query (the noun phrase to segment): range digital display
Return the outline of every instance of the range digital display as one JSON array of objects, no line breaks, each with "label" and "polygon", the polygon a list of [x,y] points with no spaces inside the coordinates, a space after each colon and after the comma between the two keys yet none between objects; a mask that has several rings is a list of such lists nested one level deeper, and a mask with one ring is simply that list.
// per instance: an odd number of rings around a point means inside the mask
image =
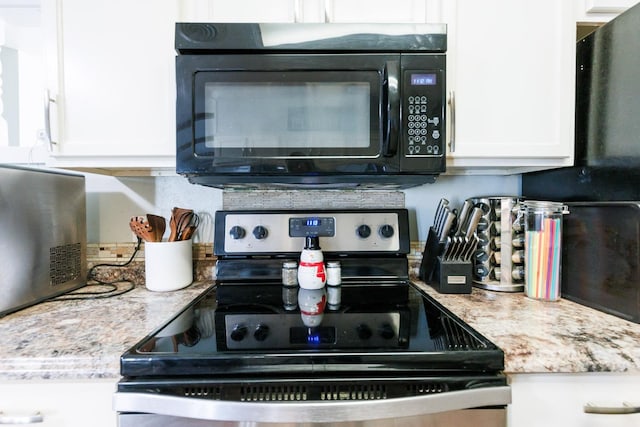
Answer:
[{"label": "range digital display", "polygon": [[321,225],[322,221],[321,219],[317,218],[307,218],[306,221],[306,226],[309,227],[317,227]]},{"label": "range digital display", "polygon": [[308,236],[331,237],[335,235],[335,218],[331,217],[309,216],[307,217],[298,217],[289,219],[289,233],[290,237],[304,237]]},{"label": "range digital display", "polygon": [[435,86],[437,83],[436,73],[417,73],[411,74],[410,81],[412,86]]},{"label": "range digital display", "polygon": [[304,345],[304,344],[312,346],[324,344],[336,344],[336,331],[335,327],[327,326],[321,326],[316,328],[296,327],[292,327],[290,330],[290,343],[296,345]]}]

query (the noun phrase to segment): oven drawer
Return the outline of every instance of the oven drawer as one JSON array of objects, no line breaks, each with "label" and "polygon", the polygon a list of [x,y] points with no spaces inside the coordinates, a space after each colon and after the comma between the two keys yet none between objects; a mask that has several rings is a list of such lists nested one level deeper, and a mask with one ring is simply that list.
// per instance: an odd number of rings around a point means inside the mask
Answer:
[{"label": "oven drawer", "polygon": [[[506,408],[488,408],[486,409],[472,409],[442,412],[441,413],[409,417],[378,419],[380,420],[313,423],[314,427],[332,426],[345,427],[355,426],[360,427],[412,427],[416,426],[427,427],[444,427],[448,426],[463,427],[506,427]],[[149,414],[121,414],[118,419],[119,427],[225,427],[246,426],[246,422],[213,421],[190,418]],[[249,424],[253,427],[272,427],[276,425],[280,427],[308,426],[308,423],[283,423],[258,422]]]}]

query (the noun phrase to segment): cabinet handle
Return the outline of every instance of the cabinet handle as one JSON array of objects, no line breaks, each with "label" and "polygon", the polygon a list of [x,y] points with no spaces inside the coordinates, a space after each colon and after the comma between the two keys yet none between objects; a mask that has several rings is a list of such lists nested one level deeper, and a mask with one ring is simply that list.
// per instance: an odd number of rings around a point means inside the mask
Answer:
[{"label": "cabinet handle", "polygon": [[36,412],[32,414],[27,415],[17,414],[11,415],[0,412],[0,425],[11,424],[26,424],[43,423],[44,419],[40,412]]},{"label": "cabinet handle", "polygon": [[49,146],[49,151],[52,152],[53,150],[53,146],[57,144],[57,142],[52,140],[51,129],[51,118],[50,107],[51,103],[55,103],[56,102],[55,98],[52,98],[48,90],[45,90],[44,99],[44,113],[45,133],[45,137],[47,142]]},{"label": "cabinet handle", "polygon": [[455,152],[455,92],[450,90],[449,94],[449,98],[448,102],[450,111],[450,142],[449,144],[451,153]]},{"label": "cabinet handle", "polygon": [[590,403],[585,404],[583,408],[585,413],[596,414],[629,414],[640,413],[640,406],[635,406],[627,402],[622,402],[622,406],[601,406]]}]

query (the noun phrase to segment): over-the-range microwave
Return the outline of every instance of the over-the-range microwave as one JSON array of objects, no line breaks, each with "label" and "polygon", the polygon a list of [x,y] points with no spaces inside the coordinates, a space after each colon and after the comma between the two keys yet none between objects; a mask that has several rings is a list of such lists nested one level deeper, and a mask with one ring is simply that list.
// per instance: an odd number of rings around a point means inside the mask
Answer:
[{"label": "over-the-range microwave", "polygon": [[297,187],[312,188],[377,187],[404,188],[431,182],[446,169],[445,129],[446,69],[447,26],[436,24],[258,24],[236,23],[177,23],[175,32],[177,100],[177,172],[195,183],[217,187]]}]

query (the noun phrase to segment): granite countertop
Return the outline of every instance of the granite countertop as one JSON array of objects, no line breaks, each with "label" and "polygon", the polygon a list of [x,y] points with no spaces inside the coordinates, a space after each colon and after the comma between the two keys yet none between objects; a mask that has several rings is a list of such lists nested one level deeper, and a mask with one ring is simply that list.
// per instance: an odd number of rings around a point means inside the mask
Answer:
[{"label": "granite countertop", "polygon": [[[115,298],[83,301],[46,302],[0,318],[0,380],[55,379],[119,379],[119,356],[166,320],[212,284],[206,281],[195,283],[184,289],[171,292],[152,292],[140,285],[130,292]],[[596,371],[640,373],[640,325],[564,300],[556,302],[542,302],[526,298],[522,293],[510,294],[474,289],[471,294],[463,295],[440,294],[420,281],[415,282],[427,293],[501,348],[505,354],[505,373],[576,372],[592,372]]]},{"label": "granite countertop", "polygon": [[503,350],[505,355],[505,373],[545,373],[549,372],[572,373],[599,372],[624,372],[640,374],[640,325],[564,299],[552,302],[535,300],[525,297],[523,293],[505,293],[488,291],[473,288],[471,295],[441,294],[420,280],[413,281],[435,299]]},{"label": "granite countertop", "polygon": [[58,380],[79,379],[120,378],[119,356],[162,324],[194,298],[214,283],[210,282],[195,282],[186,288],[170,292],[151,292],[142,285],[136,286],[132,291],[116,297],[92,300],[44,302],[0,318],[0,380],[53,379]]}]

